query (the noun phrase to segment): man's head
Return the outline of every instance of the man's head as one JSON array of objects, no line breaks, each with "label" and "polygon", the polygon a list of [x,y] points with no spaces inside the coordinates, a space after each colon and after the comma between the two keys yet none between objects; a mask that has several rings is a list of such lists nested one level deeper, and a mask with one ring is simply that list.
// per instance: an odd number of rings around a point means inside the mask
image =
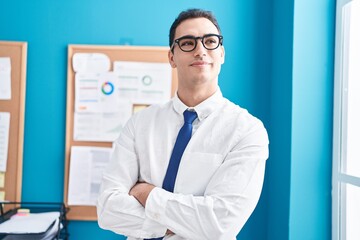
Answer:
[{"label": "man's head", "polygon": [[220,34],[220,30],[217,21],[211,12],[195,9],[191,9],[181,13],[172,25],[170,32],[170,49],[168,53],[169,62],[173,68],[177,68],[178,82],[178,94],[191,89],[201,89],[208,96],[216,91],[218,84],[218,76],[225,58],[225,50],[222,44],[223,37]]},{"label": "man's head", "polygon": [[171,26],[169,36],[169,44],[170,48],[173,45],[176,31],[177,27],[184,21],[188,19],[199,18],[205,18],[212,22],[215,26],[217,29],[219,34],[221,35],[221,32],[220,27],[214,15],[209,11],[207,11],[199,9],[190,9],[180,13]]}]

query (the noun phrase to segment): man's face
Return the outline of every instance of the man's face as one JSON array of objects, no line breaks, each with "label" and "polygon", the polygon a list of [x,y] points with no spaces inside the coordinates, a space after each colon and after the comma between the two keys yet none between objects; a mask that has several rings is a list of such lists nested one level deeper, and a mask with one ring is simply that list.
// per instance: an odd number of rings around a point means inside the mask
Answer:
[{"label": "man's face", "polygon": [[[224,57],[225,53],[222,44],[216,50],[207,50],[198,38],[196,48],[190,52],[185,52],[180,49],[178,44],[174,44],[173,52],[169,51],[169,60],[172,67],[177,67],[179,83],[179,87],[193,87],[201,84],[205,84],[204,86],[216,87],[218,76],[220,72],[221,66],[224,62]],[[209,20],[205,18],[196,18],[183,21],[176,29],[174,40],[184,36],[202,37],[207,34],[219,34],[219,33],[215,25]]]}]

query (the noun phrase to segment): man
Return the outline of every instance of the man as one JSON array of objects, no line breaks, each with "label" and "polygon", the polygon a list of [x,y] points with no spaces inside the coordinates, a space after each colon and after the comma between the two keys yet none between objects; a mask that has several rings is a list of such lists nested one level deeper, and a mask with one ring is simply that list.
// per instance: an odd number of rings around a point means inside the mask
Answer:
[{"label": "man", "polygon": [[[218,77],[225,55],[220,28],[211,12],[195,9],[191,9],[181,13],[171,26],[170,33],[170,49],[168,54],[170,65],[178,71],[178,88],[176,96],[166,104],[152,106],[134,115],[127,124],[115,144],[115,151],[109,167],[104,174],[102,187],[97,207],[99,225],[103,228],[128,236],[128,239],[145,239],[159,237],[165,239],[199,239],[230,240],[235,238],[253,211],[258,201],[262,187],[266,160],[268,156],[268,139],[266,131],[262,123],[243,109],[224,98],[218,86]],[[183,143],[181,132],[190,130],[190,142]],[[193,115],[193,119],[186,121],[186,115]],[[178,145],[183,145],[180,151]]]}]

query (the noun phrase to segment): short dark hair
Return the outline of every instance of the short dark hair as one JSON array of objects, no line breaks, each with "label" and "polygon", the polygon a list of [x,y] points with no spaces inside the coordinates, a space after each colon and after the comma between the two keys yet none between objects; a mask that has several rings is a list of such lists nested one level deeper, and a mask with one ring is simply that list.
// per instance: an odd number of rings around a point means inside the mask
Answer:
[{"label": "short dark hair", "polygon": [[206,18],[209,20],[215,25],[219,32],[220,35],[221,33],[220,27],[219,25],[216,19],[216,18],[212,12],[203,10],[201,9],[187,9],[189,10],[182,11],[174,21],[172,25],[171,26],[169,36],[169,44],[170,48],[173,43],[175,35],[176,29],[182,22],[188,19],[199,18]]}]

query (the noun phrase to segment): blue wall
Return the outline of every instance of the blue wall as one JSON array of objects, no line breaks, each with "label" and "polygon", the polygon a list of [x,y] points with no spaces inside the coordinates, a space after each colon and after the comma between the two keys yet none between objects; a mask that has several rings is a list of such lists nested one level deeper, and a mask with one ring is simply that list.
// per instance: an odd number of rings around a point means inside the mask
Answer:
[{"label": "blue wall", "polygon": [[267,189],[268,201],[268,224],[267,239],[289,239],[293,240],[314,239],[331,239],[331,195],[332,109],[333,69],[335,13],[335,0],[296,0],[292,1],[284,0],[273,0],[273,38],[272,67],[270,135],[271,141],[270,151],[271,155],[267,170],[270,184]]},{"label": "blue wall", "polygon": [[[24,152],[22,201],[62,201],[63,197],[64,156],[65,144],[67,44],[122,44],[129,42],[133,45],[145,45],[166,46],[168,42],[168,30],[173,20],[180,11],[192,7],[199,7],[211,10],[217,15],[225,37],[226,61],[221,74],[220,82],[224,95],[233,101],[247,108],[266,122],[268,117],[268,100],[269,92],[257,86],[269,86],[269,79],[261,77],[266,71],[259,75],[255,68],[261,66],[267,71],[266,57],[259,61],[256,54],[263,55],[257,49],[259,33],[267,40],[269,31],[261,32],[257,30],[257,25],[264,29],[265,22],[257,13],[259,2],[242,2],[231,0],[225,2],[211,1],[171,1],[159,0],[149,1],[145,0],[131,1],[112,0],[102,1],[89,0],[79,1],[68,0],[58,1],[40,0],[34,1],[0,0],[0,40],[28,41],[28,52]],[[119,239],[119,237],[106,231],[100,230],[95,222],[72,221],[69,226],[72,239]],[[244,240],[254,235],[258,235],[257,239],[263,239],[264,233],[257,231],[256,225],[265,226],[266,201],[264,195],[259,209],[244,230]],[[262,11],[269,17],[265,6]],[[269,51],[265,44],[264,51]]]},{"label": "blue wall", "polygon": [[[262,119],[270,134],[270,153],[262,196],[254,213],[237,238],[241,240],[330,239],[330,229],[331,201],[330,197],[332,76],[333,35],[335,0],[292,0],[219,1],[191,0],[174,1],[162,0],[140,0],[134,1],[112,0],[101,1],[91,0],[39,0],[35,1],[17,0],[0,0],[0,40],[27,41],[28,47],[25,127],[22,201],[63,201],[65,144],[67,44],[121,44],[166,46],[168,42],[168,30],[176,15],[182,10],[192,7],[199,7],[213,11],[219,20],[225,40],[226,58],[219,80],[224,95]],[[122,237],[100,229],[95,222],[71,221],[69,226],[71,239],[124,239]]]},{"label": "blue wall", "polygon": [[268,209],[267,239],[276,239],[283,240],[288,239],[289,231],[288,220],[289,222],[290,195],[290,179],[291,157],[291,128],[292,118],[291,114],[292,106],[292,71],[293,33],[293,1],[285,0],[274,0],[273,9],[273,21],[272,56],[271,86],[270,90],[271,94],[271,103],[270,110],[271,122],[269,131],[270,141],[270,158],[268,161],[267,171],[269,182],[267,195],[269,196]]},{"label": "blue wall", "polygon": [[291,180],[290,203],[289,239],[293,240],[310,239],[331,239],[331,188],[331,181],[332,141],[332,117],[333,75],[334,69],[333,65],[335,20],[335,0],[303,0],[294,2],[294,27],[293,60],[292,117]]}]

